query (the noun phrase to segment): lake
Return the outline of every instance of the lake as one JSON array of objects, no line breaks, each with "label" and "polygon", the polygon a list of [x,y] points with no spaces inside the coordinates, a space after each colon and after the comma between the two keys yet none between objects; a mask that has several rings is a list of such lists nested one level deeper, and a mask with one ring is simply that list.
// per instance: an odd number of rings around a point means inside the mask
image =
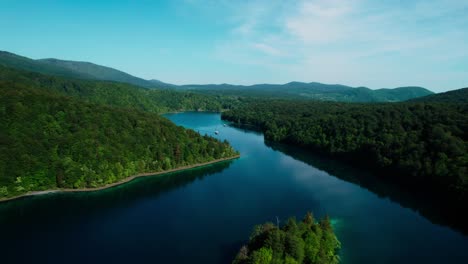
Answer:
[{"label": "lake", "polygon": [[229,263],[243,243],[247,240],[254,225],[269,221],[276,222],[276,216],[283,222],[290,216],[301,218],[309,210],[318,217],[330,214],[337,235],[342,244],[341,256],[343,263],[468,263],[468,237],[444,219],[444,215],[425,199],[414,199],[391,185],[379,182],[367,172],[290,147],[265,143],[262,134],[224,125],[218,113],[186,113],[165,115],[177,124],[227,140],[242,154],[240,159],[162,176],[139,178],[127,184],[97,192],[53,194],[31,197],[0,204],[0,263]]}]

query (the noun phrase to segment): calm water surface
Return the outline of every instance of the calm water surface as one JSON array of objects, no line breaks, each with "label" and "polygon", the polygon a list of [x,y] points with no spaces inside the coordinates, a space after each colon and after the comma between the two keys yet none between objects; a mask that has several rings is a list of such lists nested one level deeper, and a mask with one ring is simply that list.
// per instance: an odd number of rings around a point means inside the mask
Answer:
[{"label": "calm water surface", "polygon": [[211,166],[168,175],[139,179],[125,185],[99,192],[67,194],[51,194],[0,204],[0,263],[229,263],[238,249],[248,237],[253,225],[267,221],[276,221],[276,215],[283,221],[289,216],[302,217],[308,210],[319,216],[327,214],[332,216],[337,235],[342,243],[341,255],[344,263],[468,263],[468,237],[453,229],[430,222],[438,218],[435,212],[430,211],[431,206],[425,206],[425,211],[434,216],[429,220],[413,210],[415,202],[396,194],[388,193],[391,188],[367,181],[361,184],[359,178],[367,174],[338,163],[310,155],[290,147],[265,145],[262,134],[224,126],[219,114],[199,113],[179,113],[166,116],[176,123],[196,130],[204,134],[219,130],[219,139],[227,139],[243,155],[240,159]]}]

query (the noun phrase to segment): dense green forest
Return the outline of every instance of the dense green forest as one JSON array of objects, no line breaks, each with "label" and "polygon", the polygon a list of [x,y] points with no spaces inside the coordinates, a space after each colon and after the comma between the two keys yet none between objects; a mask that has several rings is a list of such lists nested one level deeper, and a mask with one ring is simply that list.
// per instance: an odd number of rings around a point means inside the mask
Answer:
[{"label": "dense green forest", "polygon": [[[101,186],[121,180],[128,176],[139,173],[160,171],[237,155],[228,142],[221,142],[209,136],[202,136],[192,130],[185,129],[156,114],[136,110],[113,107],[83,102],[75,98],[63,96],[46,90],[25,87],[26,83],[2,79],[0,86],[0,198],[13,196],[30,191],[61,188],[84,188]],[[37,82],[56,79],[38,75]],[[75,83],[63,81],[73,87]]]},{"label": "dense green forest", "polygon": [[312,150],[360,163],[384,173],[389,177],[419,186],[427,184],[448,190],[458,198],[466,201],[468,192],[468,104],[446,103],[412,103],[362,104],[290,101],[258,101],[244,104],[240,107],[222,114],[222,118],[238,124],[251,125],[260,129],[264,132],[266,140],[297,145]]},{"label": "dense green forest", "polygon": [[194,110],[205,111],[219,111],[230,108],[234,105],[238,104],[239,99],[235,97],[231,97],[212,95],[202,95],[189,92],[182,92],[165,89],[148,89],[124,83],[89,80],[70,79],[14,69],[2,66],[0,66],[0,85],[3,87],[25,87],[36,88],[60,93],[64,95],[71,96],[90,102],[114,106],[138,109],[143,111],[159,113],[165,112]]},{"label": "dense green forest", "polygon": [[338,251],[340,247],[340,243],[334,233],[328,216],[318,222],[316,222],[312,214],[308,213],[301,222],[297,222],[295,218],[290,218],[285,225],[280,228],[272,223],[266,223],[255,227],[250,237],[248,244],[242,247],[232,263],[237,264],[316,264],[339,263]]}]

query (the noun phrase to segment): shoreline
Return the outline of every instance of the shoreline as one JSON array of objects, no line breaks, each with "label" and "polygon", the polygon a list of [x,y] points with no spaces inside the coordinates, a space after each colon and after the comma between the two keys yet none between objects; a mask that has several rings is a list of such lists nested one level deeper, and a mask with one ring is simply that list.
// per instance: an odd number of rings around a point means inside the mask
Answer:
[{"label": "shoreline", "polygon": [[222,109],[218,111],[204,110],[189,110],[173,111],[158,113],[160,115],[172,114],[189,113],[212,113],[223,114],[221,113],[231,110],[229,109]]},{"label": "shoreline", "polygon": [[22,194],[17,196],[6,198],[0,198],[0,203],[19,199],[25,197],[31,196],[35,196],[52,193],[60,193],[85,192],[89,192],[98,191],[111,188],[117,186],[130,182],[137,178],[152,176],[157,176],[170,173],[183,171],[185,170],[202,167],[213,164],[231,160],[238,159],[241,155],[235,155],[235,156],[213,160],[211,161],[189,165],[187,165],[165,171],[153,172],[142,173],[130,176],[120,181],[94,188],[87,188],[73,189],[69,188],[55,189],[40,191],[34,191]]}]

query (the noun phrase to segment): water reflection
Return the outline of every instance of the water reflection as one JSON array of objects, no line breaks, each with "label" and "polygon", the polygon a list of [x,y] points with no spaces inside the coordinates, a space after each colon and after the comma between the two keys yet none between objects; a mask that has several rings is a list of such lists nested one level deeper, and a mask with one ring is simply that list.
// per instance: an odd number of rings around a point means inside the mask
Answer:
[{"label": "water reflection", "polygon": [[226,161],[180,172],[176,172],[152,177],[146,177],[138,178],[128,183],[104,190],[93,192],[71,193],[54,193],[38,196],[32,196],[10,201],[0,204],[0,225],[14,224],[19,227],[22,224],[31,224],[31,219],[37,219],[34,224],[39,225],[44,220],[44,224],[52,219],[58,222],[58,219],[76,216],[86,218],[95,213],[102,212],[102,210],[112,210],[112,208],[129,206],[143,199],[153,199],[168,191],[179,188],[206,177],[223,171],[231,165],[232,161]]},{"label": "water reflection", "polygon": [[417,212],[434,223],[451,227],[461,232],[466,235],[468,234],[468,217],[463,212],[467,210],[462,208],[464,205],[458,206],[446,199],[442,195],[436,195],[425,192],[420,188],[409,189],[396,184],[383,177],[375,177],[372,172],[367,171],[336,160],[314,154],[298,147],[290,146],[272,142],[265,141],[265,145],[274,150],[279,151],[297,160],[299,160],[338,178],[358,185],[376,194],[382,198],[387,198],[399,204],[404,207],[409,208]]}]

